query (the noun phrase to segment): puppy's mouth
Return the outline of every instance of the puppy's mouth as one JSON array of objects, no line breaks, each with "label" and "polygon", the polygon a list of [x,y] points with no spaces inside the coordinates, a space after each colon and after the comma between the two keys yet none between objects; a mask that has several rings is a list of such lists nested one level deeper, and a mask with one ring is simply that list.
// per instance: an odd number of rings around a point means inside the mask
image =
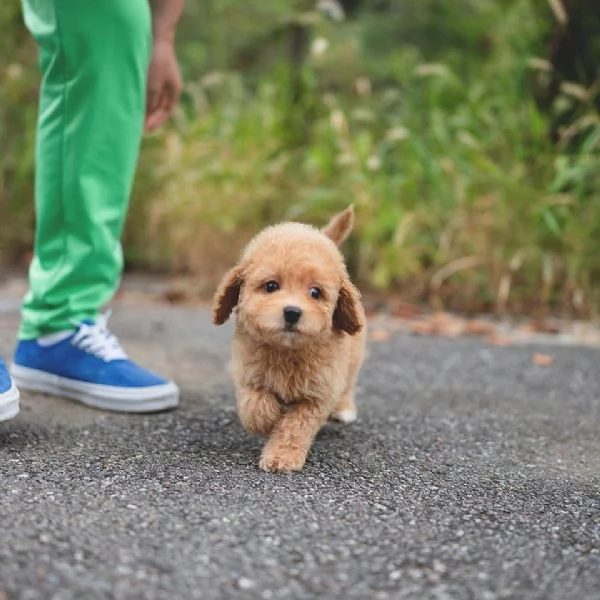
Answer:
[{"label": "puppy's mouth", "polygon": [[276,345],[289,348],[301,345],[309,339],[306,333],[302,329],[299,324],[284,323],[279,330],[279,332],[272,339]]}]

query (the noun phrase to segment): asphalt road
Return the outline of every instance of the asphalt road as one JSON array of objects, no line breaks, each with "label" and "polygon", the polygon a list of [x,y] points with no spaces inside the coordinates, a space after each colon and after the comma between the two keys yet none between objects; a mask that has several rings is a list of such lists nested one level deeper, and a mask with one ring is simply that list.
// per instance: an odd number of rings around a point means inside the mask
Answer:
[{"label": "asphalt road", "polygon": [[[329,425],[318,437],[303,473],[286,476],[269,475],[257,470],[260,442],[244,433],[236,420],[232,391],[226,372],[231,328],[212,328],[207,313],[196,309],[124,304],[117,307],[111,325],[133,357],[178,379],[184,391],[179,411],[151,416],[124,416],[93,411],[64,400],[23,394],[22,412],[15,421],[0,426],[0,599],[206,599],[229,598],[299,599],[319,598],[383,599],[595,599],[600,598],[600,350],[573,347],[491,346],[477,340],[422,338],[396,333],[388,341],[374,342],[359,385],[359,421],[351,426]],[[9,354],[18,321],[14,305],[0,306],[0,349]],[[534,351],[551,354],[555,361],[547,366],[532,364]]]}]

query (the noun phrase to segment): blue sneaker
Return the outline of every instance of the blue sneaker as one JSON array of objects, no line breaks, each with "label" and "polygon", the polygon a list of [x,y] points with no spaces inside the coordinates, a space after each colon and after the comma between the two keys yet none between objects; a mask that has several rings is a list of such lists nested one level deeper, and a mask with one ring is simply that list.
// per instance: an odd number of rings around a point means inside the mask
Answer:
[{"label": "blue sneaker", "polygon": [[19,392],[9,374],[4,363],[0,358],[0,421],[11,419],[19,413]]},{"label": "blue sneaker", "polygon": [[142,368],[129,359],[116,338],[107,328],[108,315],[102,315],[94,322],[79,323],[75,332],[64,332],[32,340],[20,340],[16,349],[11,373],[17,385],[23,389],[68,397],[95,408],[132,413],[158,411],[176,407],[179,401],[179,390],[176,385]]}]

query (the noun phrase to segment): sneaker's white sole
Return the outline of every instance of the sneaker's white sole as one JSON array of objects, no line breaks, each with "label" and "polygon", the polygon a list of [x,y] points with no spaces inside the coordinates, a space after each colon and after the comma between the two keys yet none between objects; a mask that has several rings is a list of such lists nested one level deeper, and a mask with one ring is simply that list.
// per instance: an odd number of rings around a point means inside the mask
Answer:
[{"label": "sneaker's white sole", "polygon": [[16,385],[25,390],[39,392],[71,398],[91,407],[107,410],[132,413],[140,413],[161,411],[176,407],[179,402],[179,389],[175,384],[170,382],[166,384],[141,388],[120,387],[89,383],[62,377],[42,371],[13,364],[10,371]]},{"label": "sneaker's white sole", "polygon": [[14,383],[7,392],[0,394],[0,422],[14,418],[19,412],[19,392]]}]

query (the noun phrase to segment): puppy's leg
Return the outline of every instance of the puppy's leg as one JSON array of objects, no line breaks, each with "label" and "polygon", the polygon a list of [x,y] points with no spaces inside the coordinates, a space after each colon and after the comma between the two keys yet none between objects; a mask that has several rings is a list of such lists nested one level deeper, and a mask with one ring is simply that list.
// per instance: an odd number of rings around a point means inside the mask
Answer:
[{"label": "puppy's leg", "polygon": [[261,469],[270,472],[287,473],[301,470],[304,465],[310,447],[315,436],[326,420],[331,408],[326,405],[319,404],[312,402],[302,402],[291,407],[276,424],[263,450],[259,465]]},{"label": "puppy's leg", "polygon": [[355,392],[357,376],[357,372],[351,379],[351,380],[341,396],[331,416],[332,419],[345,423],[351,423],[355,421],[357,417],[357,410],[355,402]]},{"label": "puppy's leg", "polygon": [[332,412],[331,418],[342,423],[348,424],[356,421],[357,415],[357,410],[354,397],[354,388],[352,390],[344,393],[340,399],[333,413]]},{"label": "puppy's leg", "polygon": [[243,427],[249,432],[256,435],[265,436],[271,432],[276,422],[281,418],[282,412],[277,398],[265,389],[254,389],[247,387],[238,387],[236,391],[238,414]]}]

